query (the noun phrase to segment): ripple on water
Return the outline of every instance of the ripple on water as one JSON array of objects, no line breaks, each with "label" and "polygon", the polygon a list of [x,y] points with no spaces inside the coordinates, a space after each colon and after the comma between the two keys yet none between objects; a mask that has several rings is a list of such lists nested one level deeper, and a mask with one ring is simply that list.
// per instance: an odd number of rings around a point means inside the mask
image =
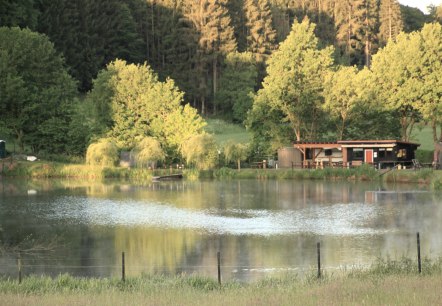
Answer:
[{"label": "ripple on water", "polygon": [[178,208],[170,204],[155,202],[127,201],[121,202],[112,200],[91,198],[64,197],[59,199],[55,210],[49,214],[49,218],[70,220],[77,223],[113,226],[119,225],[156,227],[165,228],[181,228],[198,230],[213,233],[239,235],[261,235],[265,236],[298,233],[311,233],[321,235],[369,235],[383,233],[385,229],[372,229],[364,225],[378,214],[377,207],[361,203],[339,204],[324,206],[315,205],[297,210],[252,210],[230,209],[224,210],[208,209],[200,210],[184,208]]}]

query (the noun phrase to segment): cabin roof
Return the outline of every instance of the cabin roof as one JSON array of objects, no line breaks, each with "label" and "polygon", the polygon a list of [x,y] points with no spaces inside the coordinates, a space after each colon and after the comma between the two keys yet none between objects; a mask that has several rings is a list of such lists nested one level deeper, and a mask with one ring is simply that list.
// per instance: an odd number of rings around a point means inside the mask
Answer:
[{"label": "cabin roof", "polygon": [[379,145],[380,147],[389,146],[394,146],[397,144],[403,144],[407,145],[420,146],[420,144],[416,143],[398,140],[342,140],[340,141],[332,142],[328,142],[306,141],[294,142],[294,146],[313,147],[324,147],[326,146],[335,148],[343,145],[346,147],[350,147],[353,145],[357,146],[358,145]]}]

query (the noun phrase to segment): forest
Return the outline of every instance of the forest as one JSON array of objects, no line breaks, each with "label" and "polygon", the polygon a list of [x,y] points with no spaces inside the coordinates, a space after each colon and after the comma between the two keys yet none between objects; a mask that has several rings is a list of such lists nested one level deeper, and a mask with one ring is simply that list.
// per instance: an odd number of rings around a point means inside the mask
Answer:
[{"label": "forest", "polygon": [[276,149],[293,141],[386,138],[409,140],[414,126],[419,123],[429,124],[433,130],[433,141],[439,141],[438,129],[442,124],[442,6],[430,8],[428,16],[416,9],[400,5],[397,0],[52,0],[2,0],[0,6],[0,138],[13,140],[19,149],[41,154],[63,154],[71,156],[84,156],[89,145],[96,145],[95,150],[136,150],[146,161],[154,155],[156,160],[199,160],[217,145],[204,131],[205,118],[219,118],[246,126],[253,135],[251,148],[259,147],[268,154],[274,154]]}]

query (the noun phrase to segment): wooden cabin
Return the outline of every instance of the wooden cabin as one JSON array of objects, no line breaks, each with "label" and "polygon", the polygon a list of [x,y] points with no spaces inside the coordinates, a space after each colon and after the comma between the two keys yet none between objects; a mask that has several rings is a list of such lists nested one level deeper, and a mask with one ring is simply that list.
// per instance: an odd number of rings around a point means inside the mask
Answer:
[{"label": "wooden cabin", "polygon": [[413,166],[413,161],[415,158],[415,150],[421,145],[416,143],[394,140],[346,140],[334,142],[300,142],[294,143],[294,147],[302,153],[303,167],[318,168],[326,166],[337,167],[343,166],[344,167],[359,166],[363,164],[371,164],[379,168],[387,168],[397,166],[401,168],[408,168]]}]

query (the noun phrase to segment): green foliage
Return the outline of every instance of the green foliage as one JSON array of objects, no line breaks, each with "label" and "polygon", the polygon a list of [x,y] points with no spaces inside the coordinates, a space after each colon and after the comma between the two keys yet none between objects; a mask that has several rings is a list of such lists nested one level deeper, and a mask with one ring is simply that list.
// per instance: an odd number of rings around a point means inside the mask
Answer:
[{"label": "green foliage", "polygon": [[383,45],[386,45],[387,42],[392,39],[395,39],[399,33],[403,31],[403,23],[399,1],[395,0],[381,0],[380,5],[380,20],[379,37]]},{"label": "green foliage", "polygon": [[433,162],[434,154],[434,150],[425,150],[419,149],[415,151],[415,155],[416,159],[420,161],[422,163],[431,163]]},{"label": "green foliage", "polygon": [[425,23],[430,22],[431,22],[430,18],[423,13],[420,9],[408,6],[401,5],[401,12],[403,19],[404,28],[404,32],[409,33],[421,30]]},{"label": "green foliage", "polygon": [[218,159],[217,146],[213,136],[208,134],[202,134],[191,137],[187,142],[183,144],[182,149],[182,154],[188,164],[195,166],[198,170],[207,170],[215,167],[217,163]]},{"label": "green foliage", "polygon": [[400,34],[395,41],[389,41],[386,47],[379,51],[373,58],[372,68],[374,84],[380,103],[383,103],[387,110],[398,112],[401,122],[401,138],[406,141],[410,139],[411,132],[418,117],[416,109],[416,103],[420,98],[420,83],[418,80],[420,76],[419,55],[419,37],[417,33],[410,34]]},{"label": "green foliage", "polygon": [[85,0],[79,1],[57,0],[41,0],[40,5],[41,13],[38,27],[39,31],[47,34],[54,43],[57,50],[63,53],[72,74],[79,82],[79,89],[83,92],[90,90],[92,80],[104,66],[117,57],[132,62],[142,62],[142,41],[136,30],[137,26],[126,3],[116,0]]},{"label": "green foliage", "polygon": [[86,163],[90,165],[106,167],[110,167],[114,166],[117,162],[119,158],[118,153],[118,148],[112,140],[108,139],[102,139],[97,142],[90,145],[87,150],[86,157]]},{"label": "green foliage", "polygon": [[257,79],[257,67],[253,54],[248,52],[240,53],[235,52],[227,55],[225,62],[226,67],[223,72],[220,82],[220,88],[216,96],[216,103],[224,114],[230,115],[233,121],[236,122],[242,123],[246,120],[247,113],[252,106],[253,101],[251,95],[256,85]]},{"label": "green foliage", "polygon": [[341,140],[345,139],[347,126],[348,122],[357,117],[360,113],[364,113],[364,108],[370,108],[370,96],[367,92],[365,82],[368,71],[361,72],[360,73],[356,67],[339,67],[337,71],[329,72],[325,78],[324,91],[325,102],[323,106],[332,119],[335,119],[337,123],[337,139]]},{"label": "green foliage", "polygon": [[332,63],[332,48],[327,48],[323,50],[318,50],[318,41],[314,34],[315,26],[305,19],[302,23],[294,22],[291,33],[288,37],[272,55],[269,59],[267,68],[268,76],[264,79],[263,88],[254,96],[254,104],[249,119],[249,126],[260,125],[263,121],[262,115],[267,116],[267,120],[272,114],[275,118],[271,121],[278,125],[285,121],[296,136],[297,141],[316,138],[318,122],[322,99],[321,92],[325,73]]},{"label": "green foliage", "polygon": [[410,77],[417,77],[418,82],[417,86],[419,95],[415,106],[426,121],[431,123],[433,130],[433,141],[436,142],[442,138],[442,134],[438,137],[435,127],[442,124],[442,77],[442,64],[441,60],[442,56],[442,26],[436,22],[432,24],[426,24],[419,33],[418,39],[419,48],[415,64],[418,70],[417,76]]},{"label": "green foliage", "polygon": [[94,112],[97,116],[95,122],[97,132],[109,130],[107,135],[115,140],[119,148],[131,149],[146,136],[157,137],[168,156],[172,158],[177,157],[181,147],[189,138],[202,132],[205,123],[195,110],[189,106],[181,106],[184,94],[176,87],[173,81],[169,79],[164,82],[159,81],[157,76],[147,64],[141,65],[128,64],[124,61],[117,60],[108,65],[106,71],[101,72],[95,82],[96,86],[88,96],[88,100],[94,103],[95,108]]},{"label": "green foliage", "polygon": [[134,152],[138,167],[142,167],[144,165],[152,165],[152,168],[155,168],[156,162],[159,161],[163,161],[165,158],[165,154],[162,148],[160,143],[157,139],[150,137],[146,137],[137,145]]},{"label": "green foliage", "polygon": [[44,150],[48,152],[59,153],[64,151],[66,142],[65,137],[67,133],[66,121],[69,125],[69,112],[71,108],[71,102],[75,93],[75,84],[64,67],[62,57],[57,53],[47,36],[32,32],[28,29],[10,28],[1,27],[0,32],[0,119],[2,126],[10,131],[16,139],[20,150],[24,149],[25,144],[31,146],[35,151]]},{"label": "green foliage", "polygon": [[0,4],[0,26],[27,28],[35,30],[39,13],[34,0],[2,0]]},{"label": "green foliage", "polygon": [[243,144],[239,143],[230,142],[225,145],[224,150],[224,155],[227,162],[236,162],[237,164],[237,169],[240,170],[241,166],[241,161],[242,161],[246,160],[249,154],[249,147],[247,144]]}]

